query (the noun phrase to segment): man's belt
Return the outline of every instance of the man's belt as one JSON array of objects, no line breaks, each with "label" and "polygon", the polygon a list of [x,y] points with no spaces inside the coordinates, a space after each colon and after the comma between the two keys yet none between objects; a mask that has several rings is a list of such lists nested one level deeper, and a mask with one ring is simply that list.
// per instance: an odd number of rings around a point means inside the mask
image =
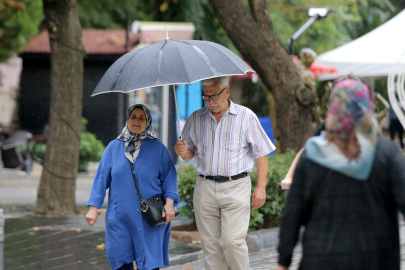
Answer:
[{"label": "man's belt", "polygon": [[229,177],[227,176],[208,176],[198,175],[207,179],[212,180],[216,182],[223,182],[230,181],[230,179],[231,177],[231,180],[235,180],[243,178],[247,176],[249,174],[246,172],[245,172]]}]

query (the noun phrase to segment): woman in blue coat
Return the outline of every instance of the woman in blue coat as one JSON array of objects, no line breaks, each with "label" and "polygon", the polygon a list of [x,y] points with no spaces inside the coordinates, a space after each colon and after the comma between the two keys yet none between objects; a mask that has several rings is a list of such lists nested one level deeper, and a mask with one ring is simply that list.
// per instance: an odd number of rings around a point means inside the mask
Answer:
[{"label": "woman in blue coat", "polygon": [[[85,218],[89,225],[93,226],[97,219],[97,211],[102,205],[108,188],[109,190],[106,218],[106,249],[109,262],[112,269],[133,269],[133,261],[136,261],[137,268],[146,270],[155,269],[169,264],[168,250],[170,235],[170,221],[175,218],[174,207],[179,201],[176,171],[168,150],[156,136],[152,127],[152,121],[150,111],[146,106],[138,104],[129,108],[127,116],[127,123],[121,135],[116,139],[109,143],[101,159],[94,181],[90,197],[87,204],[90,208]],[[162,193],[165,200],[165,211],[161,214],[166,220],[166,224],[154,227],[150,227],[142,213],[139,198],[131,172],[130,161],[134,166],[134,170],[142,195],[145,199]]]}]

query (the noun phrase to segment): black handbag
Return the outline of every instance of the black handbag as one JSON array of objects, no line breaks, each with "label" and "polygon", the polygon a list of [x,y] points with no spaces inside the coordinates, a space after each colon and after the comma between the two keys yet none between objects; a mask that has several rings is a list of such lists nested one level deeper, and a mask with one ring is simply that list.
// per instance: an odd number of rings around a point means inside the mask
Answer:
[{"label": "black handbag", "polygon": [[[167,211],[164,209],[165,201],[163,195],[164,194],[160,194],[144,200],[143,199],[138,183],[135,176],[133,164],[130,162],[133,177],[138,194],[140,199],[141,209],[149,225],[153,227],[164,224],[166,219],[162,217],[162,213]],[[179,213],[176,207],[174,207],[175,215],[176,217]]]}]

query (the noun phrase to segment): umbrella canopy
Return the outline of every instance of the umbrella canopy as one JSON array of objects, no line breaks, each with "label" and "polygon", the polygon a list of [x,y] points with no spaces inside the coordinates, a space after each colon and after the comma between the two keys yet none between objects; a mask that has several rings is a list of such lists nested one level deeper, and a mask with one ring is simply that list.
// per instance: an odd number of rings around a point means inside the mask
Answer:
[{"label": "umbrella canopy", "polygon": [[255,71],[233,52],[223,46],[213,42],[192,40],[177,40],[165,39],[167,40],[143,47],[128,53],[119,58],[107,71],[98,84],[92,95],[93,96],[104,93],[113,92],[128,92],[149,87],[180,84],[188,84],[205,79],[219,77],[237,75],[245,75],[248,73],[255,73]]}]

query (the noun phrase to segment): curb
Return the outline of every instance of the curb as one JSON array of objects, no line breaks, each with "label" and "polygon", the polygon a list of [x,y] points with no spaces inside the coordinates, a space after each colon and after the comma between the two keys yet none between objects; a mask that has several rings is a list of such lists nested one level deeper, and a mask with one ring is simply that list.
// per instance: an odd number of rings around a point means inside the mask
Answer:
[{"label": "curb", "polygon": [[170,261],[170,265],[169,267],[175,266],[192,262],[196,261],[201,260],[203,259],[203,255],[202,250],[195,252],[178,256],[170,258],[169,261]]},{"label": "curb", "polygon": [[[267,252],[276,246],[278,242],[279,232],[279,227],[275,228],[267,229],[262,229],[257,231],[249,232],[247,239],[247,243],[249,251],[249,257],[254,256],[261,258],[263,254],[260,252]],[[196,252],[178,256],[170,259],[170,265],[167,269],[177,269],[181,266],[184,266],[186,264],[194,263],[193,267],[198,265],[200,267],[203,262],[203,255],[202,250]]]},{"label": "curb", "polygon": [[267,229],[263,229],[256,231],[251,232],[248,234],[247,241],[247,245],[250,253],[260,252],[261,250],[270,248],[275,246],[278,244],[279,234],[279,229],[278,227],[276,228]]}]

